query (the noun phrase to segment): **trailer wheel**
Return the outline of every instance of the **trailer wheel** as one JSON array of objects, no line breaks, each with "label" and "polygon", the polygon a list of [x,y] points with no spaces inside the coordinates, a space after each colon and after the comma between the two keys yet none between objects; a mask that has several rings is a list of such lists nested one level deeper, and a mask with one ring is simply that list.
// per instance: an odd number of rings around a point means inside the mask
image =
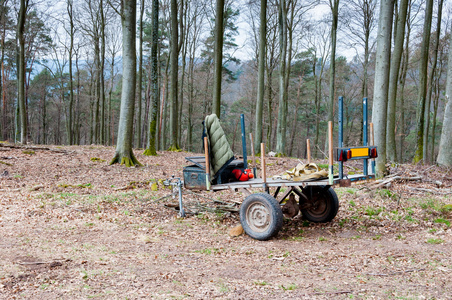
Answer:
[{"label": "trailer wheel", "polygon": [[282,227],[283,221],[283,214],[280,205],[276,199],[267,193],[255,193],[257,194],[252,194],[246,197],[240,208],[240,221],[245,232],[251,237],[258,240],[267,240],[276,235]]},{"label": "trailer wheel", "polygon": [[304,203],[300,203],[301,210],[303,217],[309,221],[318,223],[327,222],[331,221],[337,214],[339,207],[339,203],[337,195],[331,187],[320,186],[318,187],[310,187],[304,190],[303,193],[307,198]]}]

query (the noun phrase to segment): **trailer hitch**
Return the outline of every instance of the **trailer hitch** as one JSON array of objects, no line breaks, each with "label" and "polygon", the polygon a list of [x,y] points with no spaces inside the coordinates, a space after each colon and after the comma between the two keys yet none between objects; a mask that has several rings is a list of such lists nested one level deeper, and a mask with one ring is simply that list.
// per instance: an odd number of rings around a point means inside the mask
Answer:
[{"label": "trailer hitch", "polygon": [[172,177],[164,181],[163,184],[166,186],[171,186],[173,187],[173,191],[172,196],[174,200],[175,196],[175,189],[178,189],[179,205],[179,214],[181,218],[187,217],[183,208],[182,197],[182,188],[184,184],[184,182],[178,176],[177,178],[173,175]]}]

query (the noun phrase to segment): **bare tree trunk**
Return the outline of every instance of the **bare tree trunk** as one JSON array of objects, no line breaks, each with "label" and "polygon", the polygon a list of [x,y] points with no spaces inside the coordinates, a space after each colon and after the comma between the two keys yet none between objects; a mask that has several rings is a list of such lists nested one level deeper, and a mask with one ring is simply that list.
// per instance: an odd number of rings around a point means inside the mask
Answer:
[{"label": "bare tree trunk", "polygon": [[394,6],[394,2],[391,0],[382,0],[380,6],[380,13],[378,31],[376,57],[375,73],[374,94],[373,111],[372,120],[374,124],[375,142],[379,149],[379,156],[376,161],[376,170],[378,178],[385,173],[386,153],[386,119],[390,64],[391,45],[392,23]]},{"label": "bare tree trunk", "polygon": [[178,139],[178,122],[179,116],[177,115],[178,109],[178,42],[178,9],[177,0],[171,0],[171,41],[170,45],[171,49],[170,56],[171,78],[170,83],[171,85],[169,89],[170,97],[169,95],[171,108],[170,111],[170,142],[171,140],[170,150],[175,151],[179,150]]},{"label": "bare tree trunk", "polygon": [[265,81],[265,72],[266,50],[266,27],[267,20],[266,16],[267,10],[267,0],[261,0],[260,15],[259,41],[258,74],[258,85],[256,105],[255,126],[254,149],[259,149],[261,142],[262,144],[263,110],[264,103]]},{"label": "bare tree trunk", "polygon": [[[442,130],[437,161],[438,164],[449,167],[452,166],[452,108],[452,62],[452,51],[449,50],[448,59],[447,73],[446,92],[446,105],[444,115],[443,125]],[[450,45],[449,49],[452,49],[452,35],[450,35]]]},{"label": "bare tree trunk", "polygon": [[121,99],[120,116],[118,130],[118,138],[115,156],[109,164],[119,163],[128,166],[141,165],[135,157],[132,150],[133,130],[133,121],[135,101],[136,73],[136,0],[123,0],[121,7],[121,13],[123,40],[123,74]]},{"label": "bare tree trunk", "polygon": [[80,72],[78,62],[78,51],[76,51],[75,62],[77,78],[76,83],[77,95],[76,93],[75,113],[75,142],[76,145],[80,145],[81,141],[80,140],[80,125],[81,127],[80,120]]},{"label": "bare tree trunk", "polygon": [[67,0],[67,10],[69,18],[70,28],[70,33],[69,31],[70,36],[69,59],[69,105],[68,110],[67,133],[68,145],[73,145],[74,141],[73,138],[73,107],[74,99],[73,80],[72,63],[72,59],[74,43],[74,36],[75,30],[74,32],[73,11],[73,0]]},{"label": "bare tree trunk", "polygon": [[105,61],[105,51],[106,53],[105,44],[105,17],[103,9],[103,0],[100,0],[100,7],[101,25],[100,29],[101,29],[100,35],[101,33],[100,66],[100,97],[101,106],[100,119],[100,144],[106,144],[105,116],[105,108],[106,104],[105,93],[105,79],[104,75]]},{"label": "bare tree trunk", "polygon": [[145,155],[157,155],[156,148],[157,117],[159,98],[158,73],[158,37],[159,15],[159,0],[152,0],[152,19],[151,52],[151,70],[150,81],[151,97],[150,114],[149,137],[149,141],[148,148],[144,152]]},{"label": "bare tree trunk", "polygon": [[20,3],[19,17],[17,27],[17,37],[19,44],[19,50],[18,73],[18,102],[20,121],[20,142],[24,145],[27,141],[27,114],[26,110],[25,87],[25,38],[24,34],[25,20],[28,8],[29,2],[28,0],[21,0]]},{"label": "bare tree trunk", "polygon": [[223,66],[222,61],[223,57],[223,53],[224,15],[224,0],[216,0],[216,5],[215,28],[215,50],[214,62],[215,64],[213,101],[213,111],[220,119],[221,107],[221,94],[222,72],[222,68]]},{"label": "bare tree trunk", "polygon": [[279,29],[280,51],[279,90],[280,88],[279,95],[278,120],[277,127],[277,138],[276,151],[280,156],[285,154],[286,139],[287,111],[287,101],[286,76],[287,41],[287,19],[286,0],[280,0],[279,5]]},{"label": "bare tree trunk", "polygon": [[426,103],[427,81],[428,58],[431,30],[432,17],[433,9],[433,0],[426,0],[426,8],[423,31],[423,37],[421,46],[421,50],[419,68],[419,76],[418,99],[418,104],[416,113],[417,117],[416,138],[416,151],[413,160],[414,163],[418,163],[423,157],[424,148],[423,150],[424,119],[425,109]]},{"label": "bare tree trunk", "polygon": [[142,127],[142,91],[143,57],[143,27],[144,5],[145,0],[141,0],[140,7],[139,31],[139,65],[138,69],[137,92],[137,101],[138,99],[137,106],[138,109],[137,114],[137,122],[136,126],[137,130],[137,147],[140,148],[142,147],[141,137],[142,137],[141,131]]},{"label": "bare tree trunk", "polygon": [[408,0],[402,0],[401,3],[398,15],[397,26],[394,49],[391,59],[388,99],[387,124],[387,152],[388,160],[393,161],[397,161],[397,157],[395,133],[396,100],[397,94],[397,82],[398,84],[400,66],[403,50],[403,45],[405,37],[405,28],[408,6]]},{"label": "bare tree trunk", "polygon": [[432,66],[430,72],[427,95],[426,100],[426,105],[424,117],[423,150],[423,159],[424,163],[428,163],[428,142],[429,136],[430,114],[430,104],[432,96],[433,86],[437,63],[438,52],[441,29],[441,18],[442,14],[443,0],[438,0],[438,14],[436,30],[435,43],[433,50]]},{"label": "bare tree trunk", "polygon": [[329,94],[328,117],[328,121],[332,121],[334,125],[334,114],[335,92],[335,77],[336,71],[335,67],[336,49],[336,43],[338,20],[339,4],[339,0],[329,0],[329,3],[332,14],[331,40],[331,45],[330,68],[330,78],[329,87],[330,89]]}]

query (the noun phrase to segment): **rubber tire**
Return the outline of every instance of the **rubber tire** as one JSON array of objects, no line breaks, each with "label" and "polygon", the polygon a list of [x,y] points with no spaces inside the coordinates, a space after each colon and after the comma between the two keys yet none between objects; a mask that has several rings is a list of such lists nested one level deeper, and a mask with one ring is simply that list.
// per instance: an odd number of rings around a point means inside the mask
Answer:
[{"label": "rubber tire", "polygon": [[[326,189],[325,186],[314,187],[309,187],[312,189],[312,195],[315,199],[320,197],[320,201],[323,201],[324,206],[317,207],[321,211],[314,211],[311,209],[301,209],[303,217],[309,221],[317,223],[322,223],[331,221],[337,214],[339,207],[339,203],[337,195],[334,190],[334,189],[330,187]],[[308,190],[308,192],[304,194],[310,198],[311,194]],[[302,206],[302,203],[299,204]]]},{"label": "rubber tire", "polygon": [[[255,193],[246,197],[240,208],[240,221],[245,232],[251,237],[258,240],[267,240],[277,235],[283,224],[283,214],[279,202],[272,196],[266,193]],[[252,222],[251,215],[256,215],[257,221]]]}]

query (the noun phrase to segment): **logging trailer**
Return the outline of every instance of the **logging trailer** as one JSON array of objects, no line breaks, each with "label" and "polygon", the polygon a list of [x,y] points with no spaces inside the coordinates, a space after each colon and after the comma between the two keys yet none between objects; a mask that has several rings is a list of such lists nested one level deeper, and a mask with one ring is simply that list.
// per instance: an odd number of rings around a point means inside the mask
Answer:
[{"label": "logging trailer", "polygon": [[[186,157],[187,161],[193,163],[183,169],[183,179],[169,180],[165,183],[179,188],[179,202],[180,216],[185,217],[182,202],[182,187],[189,189],[216,191],[225,190],[242,191],[247,195],[240,207],[240,221],[245,232],[254,239],[261,240],[268,240],[277,234],[283,225],[283,214],[282,209],[285,199],[289,196],[298,198],[298,204],[303,217],[309,221],[318,223],[329,222],[336,216],[339,208],[339,201],[337,195],[332,187],[336,185],[347,186],[354,182],[375,178],[375,160],[378,151],[373,142],[373,127],[370,123],[370,146],[368,140],[367,109],[367,98],[363,98],[363,146],[357,147],[343,147],[343,98],[339,97],[338,147],[333,150],[333,135],[332,122],[328,123],[329,159],[329,169],[327,178],[298,181],[266,177],[265,145],[261,143],[261,177],[257,178],[255,163],[253,171],[255,176],[247,181],[231,181],[231,170],[236,169],[248,169],[246,145],[244,116],[241,114],[241,120],[243,155],[243,160],[232,158],[228,159],[212,176],[212,161],[213,153],[208,129],[204,138],[205,156]],[[348,160],[359,160],[363,160],[363,174],[346,175],[343,171],[343,164]],[[333,156],[338,163],[338,175],[333,175]],[[261,193],[251,193],[249,189],[263,189]],[[310,148],[308,139],[308,163],[310,160]],[[254,150],[251,146],[254,161]]]}]

